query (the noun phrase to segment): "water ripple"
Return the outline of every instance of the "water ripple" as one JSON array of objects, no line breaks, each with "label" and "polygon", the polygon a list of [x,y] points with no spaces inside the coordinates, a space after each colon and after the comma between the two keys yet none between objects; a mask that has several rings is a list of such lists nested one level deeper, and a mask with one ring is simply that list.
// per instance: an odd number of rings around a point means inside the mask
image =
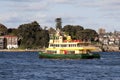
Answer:
[{"label": "water ripple", "polygon": [[115,53],[100,53],[101,57],[102,57],[101,59],[77,60],[57,60],[43,59],[39,59],[38,57],[38,53],[36,52],[1,52],[0,55],[0,80],[120,80],[120,54],[119,52]]}]

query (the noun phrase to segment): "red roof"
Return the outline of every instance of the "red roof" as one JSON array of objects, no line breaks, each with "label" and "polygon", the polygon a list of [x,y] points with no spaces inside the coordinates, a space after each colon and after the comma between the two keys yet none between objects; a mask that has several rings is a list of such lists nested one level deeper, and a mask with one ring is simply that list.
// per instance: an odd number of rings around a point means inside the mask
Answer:
[{"label": "red roof", "polygon": [[17,39],[17,36],[7,35],[3,36],[6,38],[12,37],[16,37]]}]

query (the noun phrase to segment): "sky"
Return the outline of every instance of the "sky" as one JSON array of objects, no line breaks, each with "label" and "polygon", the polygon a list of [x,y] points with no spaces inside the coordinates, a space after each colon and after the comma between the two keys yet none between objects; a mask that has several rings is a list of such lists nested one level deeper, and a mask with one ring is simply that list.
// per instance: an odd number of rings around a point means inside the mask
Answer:
[{"label": "sky", "polygon": [[111,32],[115,30],[120,31],[120,0],[0,0],[0,23],[5,25],[8,28],[17,28],[20,26],[18,25],[34,22],[32,21],[37,21],[40,25],[40,26],[44,28],[44,26],[51,27],[55,28],[55,19],[60,17],[61,19],[62,17],[62,26],[69,25],[80,25],[84,27],[85,29],[90,28],[88,29],[93,29],[97,31],[98,31],[99,28],[103,28],[106,29],[107,32]]}]

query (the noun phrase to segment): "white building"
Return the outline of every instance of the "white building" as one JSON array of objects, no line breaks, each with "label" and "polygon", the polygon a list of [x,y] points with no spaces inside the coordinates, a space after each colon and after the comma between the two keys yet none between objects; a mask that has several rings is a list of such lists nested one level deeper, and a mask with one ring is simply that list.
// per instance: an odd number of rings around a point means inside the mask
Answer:
[{"label": "white building", "polygon": [[8,35],[4,36],[6,40],[7,44],[6,43],[7,49],[15,48],[18,48],[18,37],[17,36],[13,36]]}]

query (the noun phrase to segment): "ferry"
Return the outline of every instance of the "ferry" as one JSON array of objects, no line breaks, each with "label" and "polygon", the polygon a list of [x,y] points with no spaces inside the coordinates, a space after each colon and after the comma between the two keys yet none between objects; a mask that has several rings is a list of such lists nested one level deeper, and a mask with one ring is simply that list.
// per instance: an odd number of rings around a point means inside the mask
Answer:
[{"label": "ferry", "polygon": [[73,40],[72,41],[71,36],[67,35],[64,34],[66,33],[62,33],[62,35],[60,30],[56,30],[56,33],[55,34],[51,34],[50,37],[48,49],[47,47],[43,53],[43,51],[39,52],[39,57],[41,58],[56,59],[91,59],[98,58],[99,60],[100,56],[98,53],[91,53],[96,49],[92,44],[91,46],[91,42],[86,42],[78,40]]}]

